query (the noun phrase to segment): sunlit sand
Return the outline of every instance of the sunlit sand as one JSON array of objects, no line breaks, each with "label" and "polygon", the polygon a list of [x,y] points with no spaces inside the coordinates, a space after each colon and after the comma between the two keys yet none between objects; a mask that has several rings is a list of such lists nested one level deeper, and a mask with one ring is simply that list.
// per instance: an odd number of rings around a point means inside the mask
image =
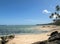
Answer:
[{"label": "sunlit sand", "polygon": [[[7,44],[31,44],[38,41],[43,41],[43,40],[47,40],[49,36],[48,36],[52,31],[46,33],[42,33],[42,34],[25,34],[25,35],[15,35],[15,38],[13,40],[11,40]],[[48,27],[48,26],[42,28],[42,27],[39,26],[34,28],[45,29],[48,31],[48,29],[50,30],[50,29],[54,31],[58,30],[57,31],[60,31],[58,28],[60,28],[60,26],[56,27],[54,25],[53,27],[50,27],[50,26]],[[54,30],[56,28],[56,30]],[[54,29],[53,29],[54,28]]]}]

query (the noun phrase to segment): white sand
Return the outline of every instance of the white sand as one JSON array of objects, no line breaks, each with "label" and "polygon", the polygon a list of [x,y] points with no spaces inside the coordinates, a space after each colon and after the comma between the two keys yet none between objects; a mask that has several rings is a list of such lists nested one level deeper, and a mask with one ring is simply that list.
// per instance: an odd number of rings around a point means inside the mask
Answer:
[{"label": "white sand", "polygon": [[[20,35],[16,35],[16,37],[12,40],[11,40],[6,44],[29,44],[39,41],[47,40],[49,36],[46,35],[49,35],[52,31],[52,30],[59,29],[60,29],[60,25],[59,27],[55,26],[50,26],[52,27],[48,26],[44,27],[39,26],[37,27],[35,27],[35,29],[38,28],[40,31],[40,29],[49,31],[50,29],[51,31],[48,33],[36,34],[30,34]],[[60,31],[60,30],[57,30],[59,31]]]},{"label": "white sand", "polygon": [[30,35],[16,35],[16,37],[7,44],[30,44],[34,42],[40,41],[48,39],[48,38],[47,34],[31,34],[33,35],[29,34]]}]

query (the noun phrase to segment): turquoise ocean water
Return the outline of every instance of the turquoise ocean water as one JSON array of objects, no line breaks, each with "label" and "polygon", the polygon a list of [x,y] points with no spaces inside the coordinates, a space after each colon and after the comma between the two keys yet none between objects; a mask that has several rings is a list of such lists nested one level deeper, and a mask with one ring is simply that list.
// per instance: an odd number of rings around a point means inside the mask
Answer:
[{"label": "turquoise ocean water", "polygon": [[13,34],[37,34],[47,32],[47,31],[38,30],[33,27],[36,27],[36,25],[0,25],[0,35],[4,35]]}]

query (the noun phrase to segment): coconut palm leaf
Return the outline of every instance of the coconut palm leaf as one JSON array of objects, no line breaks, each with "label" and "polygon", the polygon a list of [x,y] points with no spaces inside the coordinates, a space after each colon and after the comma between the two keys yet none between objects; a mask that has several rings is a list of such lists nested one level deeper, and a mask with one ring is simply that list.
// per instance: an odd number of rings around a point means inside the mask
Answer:
[{"label": "coconut palm leaf", "polygon": [[60,14],[58,17],[60,18]]},{"label": "coconut palm leaf", "polygon": [[54,13],[52,13],[51,16],[54,16]]},{"label": "coconut palm leaf", "polygon": [[52,18],[52,16],[49,16],[49,18]]},{"label": "coconut palm leaf", "polygon": [[60,8],[58,4],[56,7],[56,11],[60,11]]},{"label": "coconut palm leaf", "polygon": [[57,12],[54,13],[57,14]]}]

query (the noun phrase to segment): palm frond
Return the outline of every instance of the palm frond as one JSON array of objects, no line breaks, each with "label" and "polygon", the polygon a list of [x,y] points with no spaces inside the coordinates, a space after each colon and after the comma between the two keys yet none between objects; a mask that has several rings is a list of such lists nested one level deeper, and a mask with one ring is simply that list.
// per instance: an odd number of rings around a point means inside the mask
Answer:
[{"label": "palm frond", "polygon": [[56,7],[56,11],[60,11],[60,6],[58,4]]}]

